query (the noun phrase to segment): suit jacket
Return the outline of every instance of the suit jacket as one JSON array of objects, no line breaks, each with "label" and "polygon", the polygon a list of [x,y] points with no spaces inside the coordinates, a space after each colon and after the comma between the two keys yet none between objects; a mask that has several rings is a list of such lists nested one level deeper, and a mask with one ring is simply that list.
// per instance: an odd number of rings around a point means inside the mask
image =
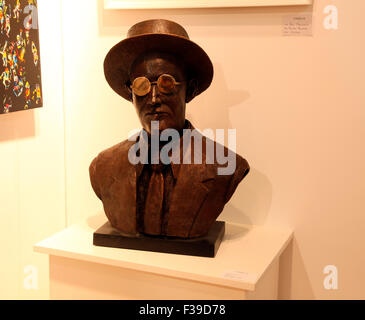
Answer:
[{"label": "suit jacket", "polygon": [[[202,164],[179,164],[171,163],[173,170],[177,175],[175,187],[173,192],[168,215],[167,236],[187,238],[201,237],[207,233],[222,211],[226,203],[230,200],[238,185],[248,173],[250,168],[246,160],[235,154],[236,162],[236,171],[231,175],[218,175],[217,170],[220,166],[214,158],[214,164],[207,164],[205,147],[208,141],[216,146],[219,144],[200,134],[203,143],[202,154]],[[90,166],[90,177],[92,186],[96,194],[102,201],[106,215],[113,227],[125,233],[133,235],[138,234],[136,216],[137,186],[137,180],[143,168],[143,164],[132,165],[128,158],[129,150],[136,142],[126,140],[100,153],[93,161]],[[192,153],[194,157],[194,141],[191,139],[190,145]],[[225,153],[229,150],[224,147]]]}]

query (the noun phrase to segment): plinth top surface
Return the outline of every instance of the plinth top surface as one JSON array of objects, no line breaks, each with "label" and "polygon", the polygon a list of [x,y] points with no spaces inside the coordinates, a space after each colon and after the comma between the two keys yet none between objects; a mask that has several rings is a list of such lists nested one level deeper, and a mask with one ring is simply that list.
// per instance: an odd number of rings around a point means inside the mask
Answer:
[{"label": "plinth top surface", "polygon": [[290,229],[271,226],[254,226],[226,223],[226,234],[215,258],[209,258],[189,256],[114,248],[99,247],[93,246],[93,233],[98,228],[86,223],[73,225],[66,229],[42,241],[34,246],[34,251],[46,254],[125,268],[177,278],[184,279],[239,289],[253,291],[258,281],[275,259],[279,257],[292,238],[293,233]]}]

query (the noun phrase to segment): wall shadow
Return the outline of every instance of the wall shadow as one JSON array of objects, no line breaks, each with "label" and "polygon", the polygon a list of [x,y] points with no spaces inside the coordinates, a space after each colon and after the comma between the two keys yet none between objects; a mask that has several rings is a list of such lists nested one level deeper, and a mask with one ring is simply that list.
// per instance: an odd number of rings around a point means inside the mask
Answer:
[{"label": "wall shadow", "polygon": [[36,136],[35,115],[35,110],[29,110],[25,111],[21,111],[7,114],[0,114],[0,142],[11,141],[28,138]]},{"label": "wall shadow", "polygon": [[241,238],[245,236],[250,232],[251,228],[246,226],[231,224],[226,224],[226,231],[224,236],[224,240],[233,240]]},{"label": "wall shadow", "polygon": [[[229,116],[231,108],[241,105],[250,98],[249,92],[244,90],[233,90],[229,89],[222,66],[218,63],[214,63],[214,78],[211,87],[204,93],[200,96],[196,97],[191,103],[187,105],[187,117],[194,125],[198,129],[204,130],[204,129],[209,128],[214,130],[222,128],[227,129],[233,128]],[[219,95],[215,94],[210,94],[210,92],[219,92]],[[206,115],[211,115],[214,114],[214,117]]]},{"label": "wall shadow", "polygon": [[89,216],[86,221],[88,226],[95,230],[99,228],[108,221],[108,220],[103,210],[101,210],[92,216]]},{"label": "wall shadow", "polygon": [[279,300],[287,300],[291,299],[292,295],[292,278],[293,256],[293,239],[284,251],[280,257],[279,262],[279,274],[278,297]]},{"label": "wall shadow", "polygon": [[[313,290],[308,273],[305,266],[304,261],[302,256],[296,239],[295,234],[293,239],[282,254],[280,258],[278,298],[280,300],[290,300],[293,296],[299,300],[311,300],[315,299],[314,291]],[[295,288],[293,285],[293,279],[295,279]]]},{"label": "wall shadow", "polygon": [[238,188],[232,199],[226,206],[220,217],[220,219],[240,224],[251,225],[264,225],[267,219],[271,207],[272,199],[272,185],[267,177],[256,169],[251,168],[251,172],[247,176],[241,183]]}]

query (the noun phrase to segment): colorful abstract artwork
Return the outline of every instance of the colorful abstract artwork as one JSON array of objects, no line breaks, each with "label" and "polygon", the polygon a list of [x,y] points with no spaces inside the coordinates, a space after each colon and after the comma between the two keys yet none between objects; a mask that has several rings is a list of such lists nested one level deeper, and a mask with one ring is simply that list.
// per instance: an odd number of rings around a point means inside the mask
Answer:
[{"label": "colorful abstract artwork", "polygon": [[0,114],[43,107],[42,95],[41,73],[38,25],[37,0],[0,0],[0,54],[1,58],[0,65]]}]

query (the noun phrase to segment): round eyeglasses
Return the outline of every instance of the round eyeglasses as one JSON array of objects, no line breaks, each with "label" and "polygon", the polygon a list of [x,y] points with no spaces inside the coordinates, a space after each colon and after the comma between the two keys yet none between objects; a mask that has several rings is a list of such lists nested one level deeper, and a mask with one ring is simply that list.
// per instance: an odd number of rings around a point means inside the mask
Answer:
[{"label": "round eyeglasses", "polygon": [[134,94],[141,97],[146,95],[151,92],[152,86],[153,85],[157,85],[157,87],[161,93],[166,94],[171,94],[175,92],[176,86],[181,85],[181,82],[177,82],[173,76],[167,74],[163,74],[154,82],[150,82],[149,78],[143,77],[139,77],[134,80],[132,85],[131,88]]}]

